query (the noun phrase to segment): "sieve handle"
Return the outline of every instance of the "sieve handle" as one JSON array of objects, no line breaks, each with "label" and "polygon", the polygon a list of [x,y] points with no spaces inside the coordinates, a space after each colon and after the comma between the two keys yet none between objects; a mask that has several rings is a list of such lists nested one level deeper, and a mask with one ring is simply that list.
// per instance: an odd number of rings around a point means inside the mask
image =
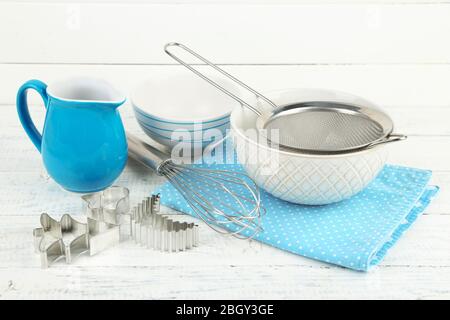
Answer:
[{"label": "sieve handle", "polygon": [[167,43],[164,47],[165,52],[172,58],[187,68],[198,76],[226,94],[243,105],[248,108],[260,117],[263,114],[257,108],[251,105],[243,100],[220,85],[216,82],[209,78],[174,54],[168,49],[171,47],[178,47],[184,50],[203,62],[242,87],[252,93],[257,97],[263,100],[269,104],[274,108],[278,108],[276,104],[261,94],[230,74],[192,50],[184,45],[176,42],[170,42],[172,43]]},{"label": "sieve handle", "polygon": [[408,137],[407,136],[402,134],[390,134],[390,135],[383,139],[378,140],[373,142],[366,147],[366,148],[370,148],[375,146],[377,145],[394,142],[404,140]]},{"label": "sieve handle", "polygon": [[169,155],[148,144],[144,142],[140,139],[133,135],[127,132],[126,134],[127,138],[128,148],[128,156],[136,160],[146,166],[156,171],[156,173],[160,174],[159,170],[163,164],[171,161]]}]

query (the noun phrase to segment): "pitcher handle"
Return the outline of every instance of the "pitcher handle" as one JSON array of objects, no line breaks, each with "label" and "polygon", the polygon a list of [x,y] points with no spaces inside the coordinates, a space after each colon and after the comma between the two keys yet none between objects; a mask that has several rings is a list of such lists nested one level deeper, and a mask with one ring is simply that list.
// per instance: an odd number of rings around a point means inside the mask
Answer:
[{"label": "pitcher handle", "polygon": [[47,85],[39,80],[29,80],[20,87],[17,94],[16,103],[17,110],[19,117],[20,121],[28,136],[31,140],[40,153],[41,151],[42,134],[38,131],[31,118],[29,112],[27,100],[27,91],[30,89],[34,89],[39,93],[42,98],[44,102],[44,106],[47,107],[48,100],[48,96],[46,91]]}]

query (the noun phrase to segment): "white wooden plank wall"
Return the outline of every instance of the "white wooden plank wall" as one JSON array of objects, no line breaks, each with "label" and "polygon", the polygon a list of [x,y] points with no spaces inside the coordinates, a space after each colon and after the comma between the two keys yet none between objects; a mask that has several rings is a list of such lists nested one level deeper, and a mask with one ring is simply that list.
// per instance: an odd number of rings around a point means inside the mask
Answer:
[{"label": "white wooden plank wall", "polygon": [[[344,298],[450,298],[450,163],[450,1],[428,0],[318,0],[229,0],[143,0],[15,1],[0,0],[0,216],[0,298]],[[432,169],[434,173],[433,182],[442,186],[441,194],[414,226],[373,272],[362,274],[295,256],[255,243],[226,238],[205,230],[201,247],[194,251],[174,256],[159,254],[126,244],[92,259],[81,259],[71,266],[59,265],[43,272],[32,250],[31,229],[37,225],[39,212],[79,214],[79,199],[62,191],[46,175],[37,153],[20,126],[14,106],[16,90],[27,79],[36,78],[49,82],[71,75],[89,75],[105,78],[127,93],[146,77],[158,77],[180,68],[163,53],[163,45],[171,40],[187,44],[253,86],[264,91],[292,87],[316,87],[346,91],[366,97],[384,107],[394,118],[398,131],[410,135],[409,140],[392,148],[391,162]],[[132,200],[136,201],[162,180],[131,164],[117,182],[132,188]],[[139,132],[130,108],[128,104],[121,109],[127,130]],[[44,111],[37,96],[30,95],[32,113],[38,123],[42,123]]]},{"label": "white wooden plank wall", "polygon": [[424,4],[386,4],[382,5],[366,4],[244,5],[217,4],[213,5],[191,4],[182,5],[158,4],[63,4],[30,2],[25,4],[5,3],[1,5],[2,24],[9,27],[0,29],[0,35],[4,42],[15,44],[2,48],[1,61],[7,63],[35,62],[46,63],[99,63],[150,64],[173,63],[161,52],[162,45],[171,39],[190,44],[218,63],[243,64],[361,64],[447,63],[449,58],[450,47],[442,36],[450,29],[448,20],[450,5],[443,3],[434,5]]}]

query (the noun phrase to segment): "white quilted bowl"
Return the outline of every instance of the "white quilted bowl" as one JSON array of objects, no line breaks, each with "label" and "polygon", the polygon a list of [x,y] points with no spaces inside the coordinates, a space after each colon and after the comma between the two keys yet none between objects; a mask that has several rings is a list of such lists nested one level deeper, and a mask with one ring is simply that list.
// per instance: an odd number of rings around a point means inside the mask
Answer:
[{"label": "white quilted bowl", "polygon": [[[337,202],[349,198],[364,189],[377,175],[383,167],[387,158],[387,150],[384,144],[357,152],[333,155],[315,155],[294,153],[272,149],[266,145],[259,143],[254,131],[257,116],[251,111],[242,107],[238,107],[232,112],[230,122],[232,135],[238,159],[248,173],[260,187],[276,197],[294,203],[312,205],[321,205]],[[376,108],[372,103],[361,98],[346,93],[315,89],[289,89],[266,94],[267,97],[279,105],[297,102],[317,100],[324,101],[334,101],[359,104]]]}]

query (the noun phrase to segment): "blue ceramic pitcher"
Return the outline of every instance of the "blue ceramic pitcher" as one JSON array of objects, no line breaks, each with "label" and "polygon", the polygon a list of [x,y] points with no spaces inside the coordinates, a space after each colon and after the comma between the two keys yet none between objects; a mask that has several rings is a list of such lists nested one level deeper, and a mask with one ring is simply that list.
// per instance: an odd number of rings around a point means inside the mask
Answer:
[{"label": "blue ceramic pitcher", "polygon": [[[17,110],[22,125],[32,142],[41,153],[43,161],[49,175],[66,190],[82,193],[87,193],[102,190],[110,186],[122,171],[126,164],[127,158],[127,144],[124,128],[117,108],[124,103],[126,98],[104,81],[99,79],[87,78],[73,78],[65,81],[58,82],[49,86],[38,80],[30,80],[21,86],[17,95]],[[44,101],[46,109],[46,115],[42,134],[37,130],[30,117],[27,102],[27,91],[30,89],[36,90]]]}]

